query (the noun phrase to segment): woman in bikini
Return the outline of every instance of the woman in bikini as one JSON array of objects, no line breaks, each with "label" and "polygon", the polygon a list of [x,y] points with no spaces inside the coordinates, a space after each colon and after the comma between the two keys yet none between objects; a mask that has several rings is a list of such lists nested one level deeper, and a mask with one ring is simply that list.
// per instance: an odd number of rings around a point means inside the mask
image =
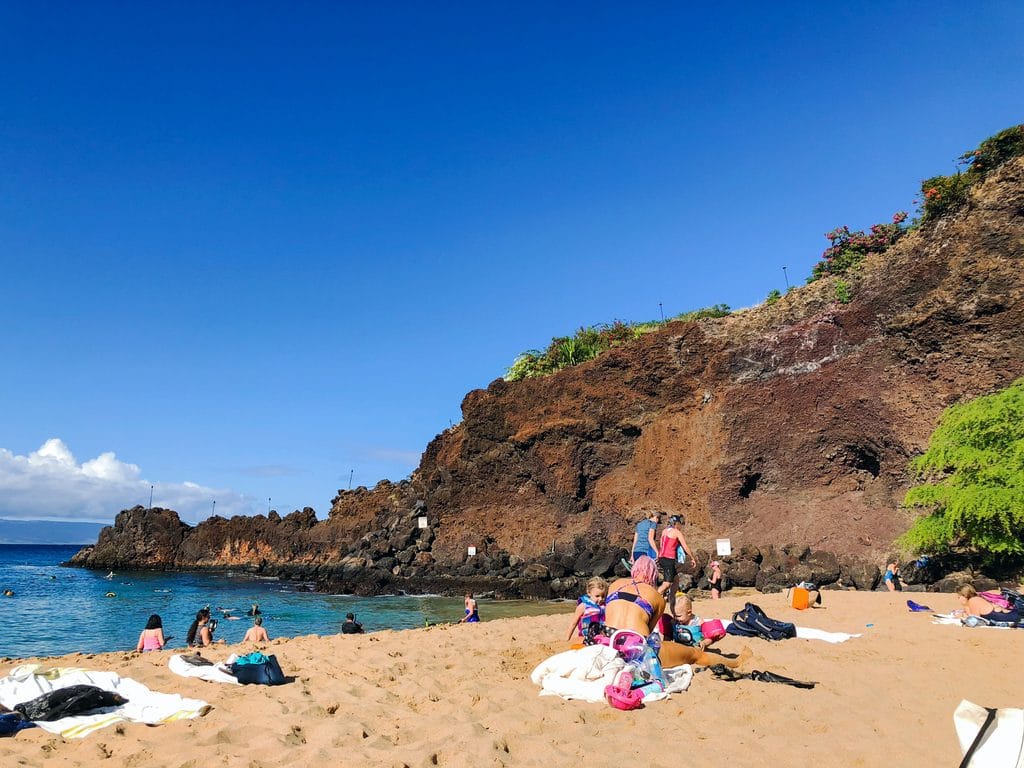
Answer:
[{"label": "woman in bikini", "polygon": [[[609,593],[605,601],[605,626],[610,630],[630,630],[646,638],[656,628],[665,609],[665,599],[654,585],[659,577],[657,565],[653,559],[644,556],[636,559],[629,578],[619,579],[609,587]],[[745,662],[753,653],[745,646],[736,659],[728,659],[716,654],[708,654],[699,648],[691,647],[670,641],[662,641],[660,659],[663,667],[672,667],[684,664],[707,666],[719,664],[734,668]]]},{"label": "woman in bikini", "polygon": [[962,607],[959,613],[966,616],[977,616],[988,621],[1003,623],[1012,623],[1021,622],[1024,618],[1015,610],[1006,610],[986,600],[978,594],[975,588],[969,584],[965,584],[955,591]]}]

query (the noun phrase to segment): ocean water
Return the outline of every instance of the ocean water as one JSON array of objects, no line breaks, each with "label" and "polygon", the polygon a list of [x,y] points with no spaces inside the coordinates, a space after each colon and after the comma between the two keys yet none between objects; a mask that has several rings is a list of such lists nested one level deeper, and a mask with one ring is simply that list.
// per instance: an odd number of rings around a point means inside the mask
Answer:
[{"label": "ocean water", "polygon": [[[0,590],[14,590],[14,597],[0,597],[0,656],[19,657],[133,649],[150,614],[160,614],[171,647],[184,645],[186,633],[197,610],[208,605],[218,622],[214,638],[238,643],[252,622],[245,614],[252,604],[258,602],[269,637],[337,633],[347,611],[355,613],[367,631],[420,627],[427,623],[456,621],[464,615],[462,598],[412,596],[364,597],[328,595],[306,591],[305,585],[242,574],[176,573],[139,571],[116,573],[109,579],[101,572],[59,566],[78,550],[78,546],[0,545]],[[571,611],[565,602],[505,601],[479,600],[482,619]],[[238,620],[225,619],[218,608],[228,609]]]}]

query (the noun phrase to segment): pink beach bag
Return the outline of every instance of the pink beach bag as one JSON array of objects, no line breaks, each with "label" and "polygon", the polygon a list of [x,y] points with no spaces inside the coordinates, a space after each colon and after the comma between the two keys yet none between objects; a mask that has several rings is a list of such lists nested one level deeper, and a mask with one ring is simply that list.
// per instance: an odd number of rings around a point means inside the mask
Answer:
[{"label": "pink beach bag", "polygon": [[721,620],[717,619],[712,619],[701,624],[701,632],[705,638],[715,641],[725,636],[726,632]]}]

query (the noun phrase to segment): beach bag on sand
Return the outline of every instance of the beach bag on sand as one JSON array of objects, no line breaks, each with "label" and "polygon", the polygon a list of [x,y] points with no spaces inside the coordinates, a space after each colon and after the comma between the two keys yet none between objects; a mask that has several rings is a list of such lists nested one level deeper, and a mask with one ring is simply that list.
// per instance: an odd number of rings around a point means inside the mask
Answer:
[{"label": "beach bag on sand", "polygon": [[1024,710],[1013,708],[993,709],[980,706],[963,699],[954,713],[953,719],[963,758],[959,768],[1024,768]]},{"label": "beach bag on sand", "polygon": [[796,637],[796,628],[794,624],[780,621],[769,618],[758,605],[747,602],[744,608],[734,614],[732,622],[726,630],[729,634],[748,637],[760,637],[767,640],[780,640]]},{"label": "beach bag on sand", "polygon": [[28,720],[49,721],[85,714],[96,710],[117,707],[129,701],[119,694],[89,685],[72,685],[50,691],[28,701],[17,704],[12,708]]},{"label": "beach bag on sand", "polygon": [[0,713],[0,737],[7,736],[11,736],[21,729],[35,727],[31,721],[24,719],[20,713]]},{"label": "beach bag on sand", "polygon": [[265,656],[259,653],[255,653],[240,657],[231,665],[231,672],[241,684],[279,685],[285,683],[285,678],[275,655]]}]

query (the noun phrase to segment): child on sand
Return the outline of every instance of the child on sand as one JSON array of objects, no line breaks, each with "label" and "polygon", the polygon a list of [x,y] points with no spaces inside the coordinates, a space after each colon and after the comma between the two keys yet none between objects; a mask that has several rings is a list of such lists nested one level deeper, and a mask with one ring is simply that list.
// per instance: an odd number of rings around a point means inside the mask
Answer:
[{"label": "child on sand", "polygon": [[588,627],[593,622],[603,623],[604,613],[604,603],[608,587],[606,580],[600,577],[593,577],[587,583],[587,593],[579,598],[576,610],[573,616],[573,621],[566,640],[573,640],[574,634],[579,638],[585,638]]},{"label": "child on sand", "polygon": [[723,576],[720,564],[718,560],[712,560],[710,564],[711,572],[709,579],[709,587],[712,599],[719,600],[723,586]]}]

